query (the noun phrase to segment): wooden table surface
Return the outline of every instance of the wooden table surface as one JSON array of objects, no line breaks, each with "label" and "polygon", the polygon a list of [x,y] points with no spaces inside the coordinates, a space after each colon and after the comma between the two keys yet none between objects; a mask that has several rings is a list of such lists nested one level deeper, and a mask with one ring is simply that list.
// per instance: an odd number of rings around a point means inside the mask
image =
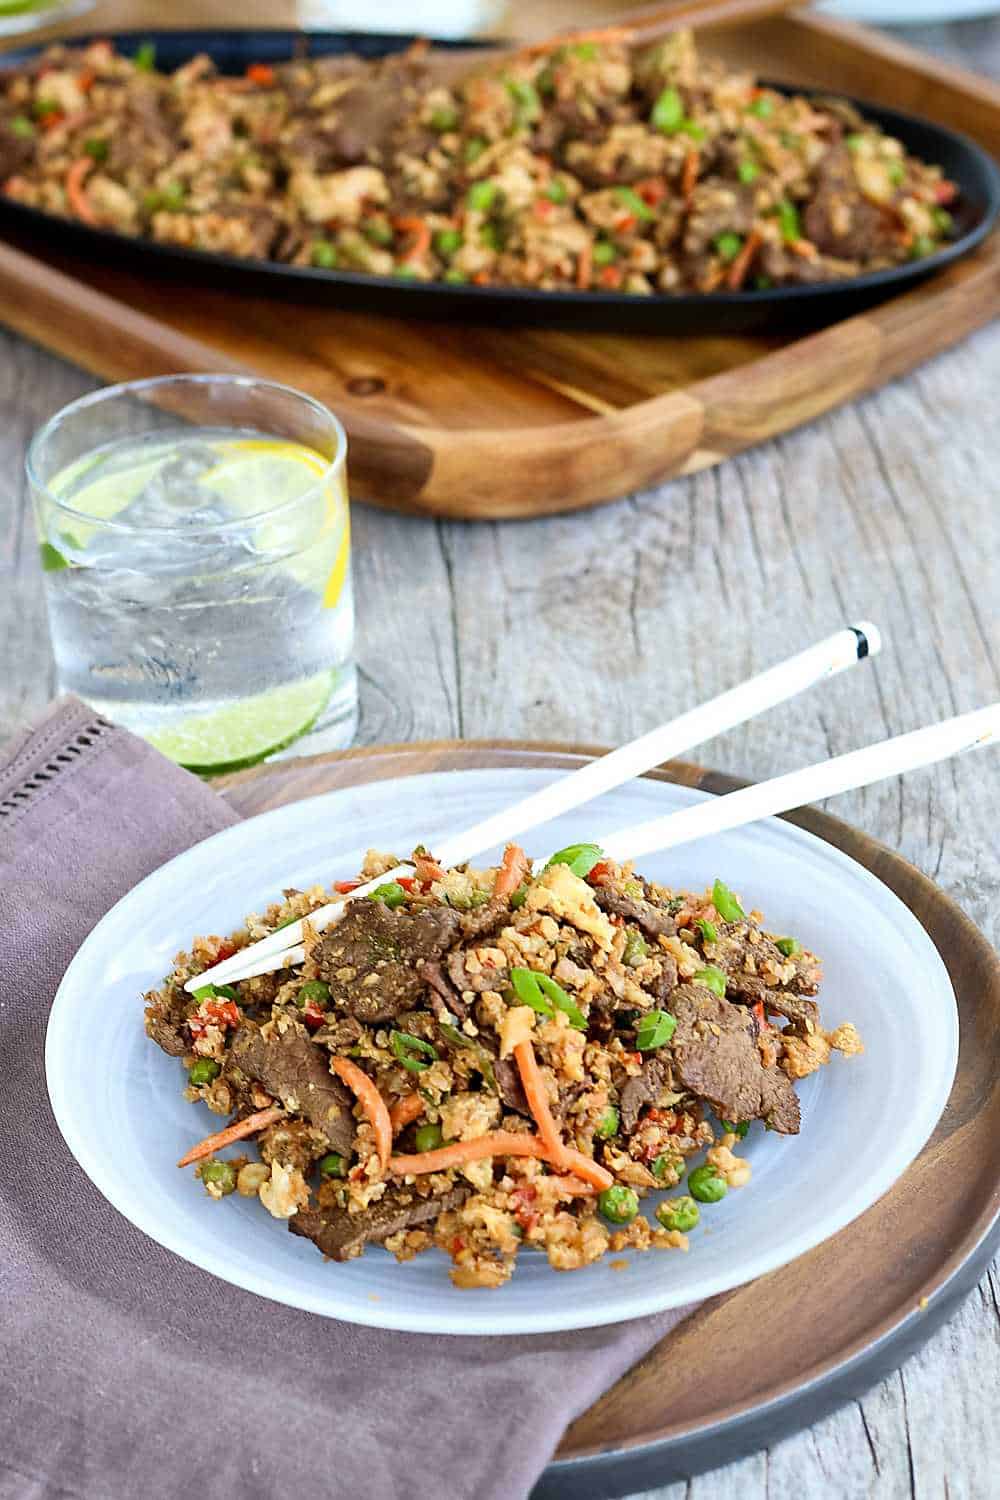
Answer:
[{"label": "wooden table surface", "polygon": [[[703,748],[699,759],[758,779],[987,702],[1000,695],[1000,326],[994,326],[879,393],[721,467],[580,515],[507,524],[434,523],[356,508],[354,561],[359,622],[363,744],[462,735],[619,742],[855,617],[872,616],[885,630],[888,646],[880,661]],[[844,1500],[848,1497],[990,1500],[1000,1492],[1000,1272],[996,1264],[950,1324],[889,1380],[821,1424],[737,1464],[655,1492],[659,1500]],[[41,579],[21,471],[25,443],[42,418],[94,385],[94,380],[18,338],[0,335],[0,738],[42,707],[54,690]],[[1000,939],[1000,764],[978,756],[837,800],[835,811],[905,854],[950,892],[995,943]],[[1000,77],[1000,20],[912,30],[909,39]]]}]

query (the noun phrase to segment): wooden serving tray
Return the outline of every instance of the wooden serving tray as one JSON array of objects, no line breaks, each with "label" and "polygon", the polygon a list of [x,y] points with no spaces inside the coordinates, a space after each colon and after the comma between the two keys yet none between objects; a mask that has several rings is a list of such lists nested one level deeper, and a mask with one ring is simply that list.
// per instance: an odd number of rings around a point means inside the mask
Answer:
[{"label": "wooden serving tray", "polygon": [[[823,1416],[882,1378],[927,1339],[980,1279],[1000,1243],[1000,959],[982,935],[941,890],[893,851],[824,813],[805,809],[789,819],[857,860],[891,888],[922,923],[943,956],[956,992],[961,1017],[958,1072],[949,1102],[931,1141],[893,1189],[874,1207],[828,1242],[780,1270],[704,1304],[569,1427],[532,1500],[580,1500],[626,1493],[724,1464]],[[598,751],[571,745],[447,741],[438,743],[365,749],[273,763],[222,779],[218,784],[237,811],[250,815],[338,788],[433,771],[512,766],[573,769]],[[675,761],[649,775],[722,794],[742,784],[734,778]]]},{"label": "wooden serving tray", "polygon": [[[354,494],[372,504],[414,512],[472,518],[529,517],[591,505],[676,475],[703,469],[886,382],[990,320],[1000,307],[1000,234],[993,234],[977,252],[918,287],[858,316],[800,335],[720,337],[643,337],[521,328],[445,326],[362,316],[327,307],[179,283],[178,279],[126,272],[59,255],[57,228],[42,260],[0,244],[0,321],[106,379],[116,380],[183,370],[253,370],[309,391],[341,415],[351,440],[350,465]],[[706,35],[704,47],[772,78],[890,102],[966,132],[1000,156],[1000,87],[858,26],[803,13]]]}]

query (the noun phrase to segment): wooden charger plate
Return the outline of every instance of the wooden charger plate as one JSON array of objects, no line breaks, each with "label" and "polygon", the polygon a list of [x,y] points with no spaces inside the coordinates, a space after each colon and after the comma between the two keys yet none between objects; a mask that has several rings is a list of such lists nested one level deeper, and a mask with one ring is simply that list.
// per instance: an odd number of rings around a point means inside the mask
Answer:
[{"label": "wooden charger plate", "polygon": [[[959,908],[921,872],[887,847],[825,813],[808,809],[789,815],[791,821],[846,853],[876,875],[911,909],[939,949],[956,991],[960,1018],[959,1067],[948,1105],[930,1142],[889,1194],[833,1239],[775,1273],[705,1303],[569,1427],[534,1493],[534,1500],[615,1495],[724,1464],[819,1419],[893,1370],[931,1335],[979,1280],[1000,1243],[1000,957]],[[248,816],[339,788],[426,772],[524,766],[572,769],[601,750],[564,744],[443,741],[281,761],[223,778],[218,784],[233,807]],[[721,794],[743,784],[732,776],[673,761],[649,776]]]}]

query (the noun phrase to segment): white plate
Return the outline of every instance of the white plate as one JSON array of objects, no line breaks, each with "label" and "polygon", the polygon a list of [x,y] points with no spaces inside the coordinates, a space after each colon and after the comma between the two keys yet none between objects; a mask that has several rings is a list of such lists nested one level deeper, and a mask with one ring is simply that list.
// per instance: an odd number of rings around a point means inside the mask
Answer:
[{"label": "white plate", "polygon": [[[446,1259],[435,1250],[403,1266],[377,1247],[346,1266],[326,1263],[310,1242],[293,1235],[252,1200],[210,1201],[192,1174],[173,1165],[189,1145],[220,1124],[218,1118],[182,1100],[182,1068],[143,1036],[141,994],[169,971],[173,955],[197,933],[229,931],[285,887],[350,876],[368,846],[401,852],[484,816],[551,779],[551,771],[506,769],[432,774],[342,790],[267,813],[210,838],[148,877],[114,907],[87,938],[66,972],[52,1009],[46,1044],[47,1083],[56,1120],[73,1154],[103,1195],[142,1231],[196,1265],[263,1297],[355,1323],[446,1334],[503,1334],[568,1329],[623,1321],[718,1294],[783,1265],[836,1233],[886,1192],[926,1142],[947,1100],[956,1067],[958,1027],[954,995],[942,961],[920,924],[883,884],[843,854],[790,824],[772,820],[643,861],[644,872],[673,885],[701,889],[718,874],[764,914],[771,929],[795,935],[825,958],[826,980],[820,999],[827,1027],[852,1019],[864,1037],[865,1055],[833,1063],[802,1083],[803,1127],[799,1138],[784,1138],[754,1125],[744,1145],[753,1166],[753,1183],[703,1211],[688,1254],[666,1250],[632,1255],[627,1270],[613,1270],[607,1260],[569,1275],[554,1273],[540,1254],[522,1255],[511,1283],[496,1291],[458,1291],[448,1280]],[[532,836],[528,849],[539,852],[606,832],[700,798],[691,790],[648,780],[633,783]]]}]

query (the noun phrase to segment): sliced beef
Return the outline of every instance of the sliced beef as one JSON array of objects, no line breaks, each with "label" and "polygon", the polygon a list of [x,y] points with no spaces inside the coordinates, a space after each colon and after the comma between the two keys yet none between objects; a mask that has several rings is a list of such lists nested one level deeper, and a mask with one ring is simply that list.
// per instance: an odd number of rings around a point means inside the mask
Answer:
[{"label": "sliced beef", "polygon": [[418,1008],[425,998],[426,981],[417,970],[421,961],[440,959],[459,934],[461,918],[449,908],[427,908],[414,912],[404,909],[392,910],[381,901],[362,900],[349,903],[342,920],[325,934],[313,952],[321,976],[329,986],[334,1007],[368,1024],[393,1019],[403,1010]]},{"label": "sliced beef", "polygon": [[531,1118],[531,1113],[516,1064],[509,1058],[497,1058],[493,1065],[493,1071],[502,1103],[506,1108],[521,1114],[527,1118]]},{"label": "sliced beef", "polygon": [[767,1012],[781,1016],[801,1026],[807,1023],[815,1026],[819,1021],[819,1009],[815,1002],[784,990],[769,988],[763,980],[756,976],[740,973],[727,980],[727,994],[743,1003],[750,1005],[762,1002]]},{"label": "sliced beef", "polygon": [[669,1059],[653,1056],[645,1062],[639,1075],[630,1078],[622,1090],[619,1113],[622,1127],[626,1135],[631,1134],[635,1129],[643,1109],[649,1104],[654,1103],[662,1089],[670,1071]]},{"label": "sliced beef", "polygon": [[415,1227],[435,1219],[440,1213],[459,1207],[472,1189],[463,1186],[438,1197],[420,1198],[404,1186],[389,1187],[383,1198],[362,1213],[351,1213],[342,1209],[311,1209],[298,1212],[289,1221],[289,1228],[294,1233],[311,1239],[328,1259],[344,1262],[360,1254],[366,1242],[379,1243],[398,1231]]},{"label": "sliced beef", "polygon": [[890,217],[862,195],[855,174],[851,152],[844,144],[831,147],[817,167],[815,192],[804,214],[803,226],[805,234],[821,252],[848,260],[866,260],[881,255],[892,255],[896,248],[895,235],[898,227]]},{"label": "sliced beef", "polygon": [[494,935],[510,922],[511,914],[508,900],[491,898],[487,903],[462,915],[461,922],[461,933],[463,941],[471,943]]},{"label": "sliced beef", "polygon": [[[745,921],[716,924],[718,940],[712,951],[711,962],[726,974],[728,993],[741,999],[745,997],[751,1004],[771,993],[759,972],[767,962],[783,969],[790,961],[780,951],[773,940]],[[818,990],[819,967],[814,960],[796,959],[795,972],[787,987],[797,994],[814,995]],[[819,1012],[813,1007],[814,1020]]]},{"label": "sliced beef", "polygon": [[300,1114],[325,1134],[332,1148],[344,1155],[349,1155],[353,1146],[355,1125],[352,1113],[353,1097],[328,1070],[325,1058],[304,1031],[292,1025],[280,1034],[272,1025],[266,1034],[253,1024],[243,1022],[228,1053],[226,1068],[232,1067],[258,1083],[281,1102],[290,1113]]},{"label": "sliced beef", "polygon": [[720,234],[734,232],[743,234],[749,232],[755,216],[755,203],[752,188],[731,183],[720,177],[710,177],[698,184],[691,196],[683,243],[684,252],[689,256],[698,257],[707,254]]},{"label": "sliced beef", "polygon": [[657,956],[661,965],[661,975],[647,987],[659,1003],[665,1002],[676,987],[678,982],[678,970],[676,961],[668,954],[660,952]]},{"label": "sliced beef", "polygon": [[428,991],[428,1002],[431,1010],[438,1019],[444,1021],[450,1015],[464,1021],[468,1014],[468,1006],[453,986],[440,960],[424,960],[418,967],[418,972],[426,983]]},{"label": "sliced beef", "polygon": [[359,80],[338,102],[339,121],[331,135],[331,146],[338,162],[347,165],[365,162],[388,147],[394,132],[413,103],[413,89],[425,75],[425,69],[416,61],[402,57],[387,59],[374,75],[368,72],[359,75]]},{"label": "sliced beef", "polygon": [[477,972],[469,970],[467,963],[467,953],[462,950],[456,950],[448,954],[446,961],[447,972],[452,983],[461,991],[471,991],[478,994],[488,990],[499,990],[507,981],[507,971],[506,967],[496,968],[484,968]]},{"label": "sliced beef", "polygon": [[800,1120],[799,1100],[789,1078],[776,1066],[765,1068],[756,1040],[757,1027],[751,1014],[699,984],[684,984],[671,997],[671,1009],[678,1023],[672,1040],[674,1070],[684,1087],[707,1100],[721,1118],[738,1123],[761,1117],[769,1127],[783,1134],[797,1134]]},{"label": "sliced beef", "polygon": [[150,998],[145,1011],[145,1032],[163,1051],[172,1056],[181,1056],[191,1050],[190,1038],[184,1029],[186,1007],[190,1002],[190,997],[181,988],[172,988],[165,996]]},{"label": "sliced beef", "polygon": [[646,935],[655,938],[661,935],[672,936],[677,932],[675,920],[664,910],[633,898],[611,885],[596,884],[593,888],[595,900],[600,909],[610,914],[621,916],[638,926]]},{"label": "sliced beef", "polygon": [[314,1042],[326,1045],[332,1053],[343,1054],[358,1043],[364,1034],[364,1026],[353,1017],[336,1018],[328,1024],[323,1026],[313,1034]]}]

